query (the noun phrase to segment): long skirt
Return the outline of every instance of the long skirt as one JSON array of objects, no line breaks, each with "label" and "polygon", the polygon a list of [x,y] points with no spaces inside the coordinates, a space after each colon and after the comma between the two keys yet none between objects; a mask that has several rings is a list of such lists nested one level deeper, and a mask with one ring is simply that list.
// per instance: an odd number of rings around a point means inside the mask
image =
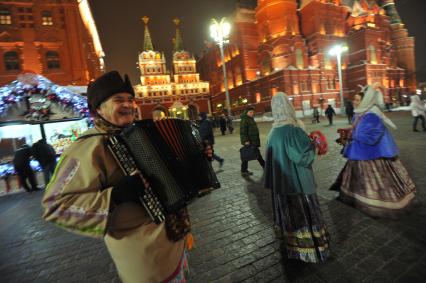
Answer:
[{"label": "long skirt", "polygon": [[316,194],[306,195],[302,194],[296,195],[289,195],[281,196],[273,191],[274,220],[276,232],[282,233],[283,241],[288,258],[300,260],[306,262],[315,263],[325,261],[329,255],[329,236],[320,209]]},{"label": "long skirt", "polygon": [[410,210],[414,201],[416,188],[406,169],[398,158],[380,158],[382,159],[360,161],[348,160],[344,168],[335,183],[331,189],[340,191],[339,199],[345,203],[351,205],[369,215],[375,217],[385,217],[394,218]]}]

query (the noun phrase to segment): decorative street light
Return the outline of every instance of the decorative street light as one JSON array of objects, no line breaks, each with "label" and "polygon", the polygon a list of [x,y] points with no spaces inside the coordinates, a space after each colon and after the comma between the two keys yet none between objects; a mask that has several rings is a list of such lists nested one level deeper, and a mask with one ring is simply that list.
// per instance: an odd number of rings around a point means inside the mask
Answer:
[{"label": "decorative street light", "polygon": [[348,47],[344,45],[336,45],[329,51],[329,55],[334,56],[336,56],[338,65],[338,71],[340,96],[340,102],[341,114],[343,114],[345,109],[344,107],[343,92],[342,70],[341,63],[341,54],[349,49],[348,48]]},{"label": "decorative street light", "polygon": [[231,106],[229,92],[227,79],[226,64],[224,56],[224,47],[223,49],[224,44],[230,42],[227,40],[230,34],[231,29],[231,25],[223,17],[219,23],[214,19],[212,19],[212,23],[210,26],[210,35],[219,46],[220,51],[221,55],[222,65],[224,78],[224,82],[226,99],[226,105],[227,111],[229,116],[231,116]]}]

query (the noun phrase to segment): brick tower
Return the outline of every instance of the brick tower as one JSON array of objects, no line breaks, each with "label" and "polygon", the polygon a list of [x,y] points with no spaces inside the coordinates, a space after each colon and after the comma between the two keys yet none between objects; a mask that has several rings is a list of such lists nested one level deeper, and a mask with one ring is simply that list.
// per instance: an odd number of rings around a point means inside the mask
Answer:
[{"label": "brick tower", "polygon": [[393,0],[383,0],[382,3],[383,8],[390,19],[391,31],[392,29],[391,35],[396,51],[396,55],[398,66],[406,70],[406,77],[407,81],[406,84],[412,93],[416,91],[416,79],[415,74],[416,70],[415,63],[415,42],[414,38],[409,36],[408,32],[405,28],[397,11],[395,4]]},{"label": "brick tower", "polygon": [[284,69],[291,65],[301,69],[305,68],[308,64],[307,53],[303,38],[300,34],[299,21],[297,10],[298,5],[296,0],[259,0],[256,10],[256,15],[259,39],[258,58],[259,69],[262,75],[266,75],[274,71]]}]

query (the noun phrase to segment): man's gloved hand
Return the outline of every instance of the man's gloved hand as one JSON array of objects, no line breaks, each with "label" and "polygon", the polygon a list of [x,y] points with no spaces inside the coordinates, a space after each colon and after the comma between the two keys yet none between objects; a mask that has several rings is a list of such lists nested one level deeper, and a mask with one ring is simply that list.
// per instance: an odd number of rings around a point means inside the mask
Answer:
[{"label": "man's gloved hand", "polygon": [[112,190],[111,197],[113,202],[118,205],[122,203],[131,201],[135,202],[139,202],[139,197],[145,185],[142,179],[139,175],[134,175],[132,176],[125,176],[114,186]]}]

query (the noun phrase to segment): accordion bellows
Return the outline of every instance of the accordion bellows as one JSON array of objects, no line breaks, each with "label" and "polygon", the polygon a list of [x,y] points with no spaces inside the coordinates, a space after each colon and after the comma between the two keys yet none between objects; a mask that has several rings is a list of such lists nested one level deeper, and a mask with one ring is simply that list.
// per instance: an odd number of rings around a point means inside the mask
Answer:
[{"label": "accordion bellows", "polygon": [[165,215],[175,212],[188,205],[191,200],[198,196],[198,191],[208,188],[216,188],[221,187],[210,164],[204,154],[204,149],[197,130],[189,121],[178,119],[167,119],[156,121],[146,119],[135,123],[126,129],[119,135],[109,139],[108,145],[119,164],[126,174],[130,175],[137,171],[141,172],[142,176],[147,179],[151,187],[147,189],[143,188],[142,202],[153,220],[157,223],[164,221]]}]

